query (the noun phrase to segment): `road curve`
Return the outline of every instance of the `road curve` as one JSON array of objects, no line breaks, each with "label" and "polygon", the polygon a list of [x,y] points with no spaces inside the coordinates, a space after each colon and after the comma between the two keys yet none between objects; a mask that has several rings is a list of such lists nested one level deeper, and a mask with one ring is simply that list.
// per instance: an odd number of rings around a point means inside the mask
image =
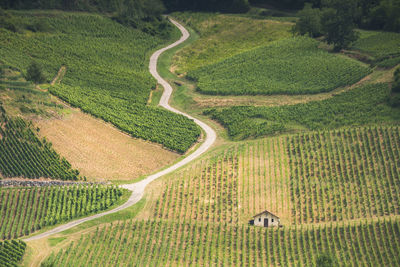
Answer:
[{"label": "road curve", "polygon": [[143,180],[139,182],[131,184],[127,184],[120,186],[133,191],[128,201],[114,209],[70,222],[57,227],[53,229],[37,235],[24,239],[24,241],[30,241],[40,239],[66,230],[85,222],[110,214],[123,210],[135,204],[143,197],[146,186],[153,181],[158,178],[174,171],[197,158],[209,149],[216,139],[216,133],[212,128],[203,122],[170,106],[168,102],[171,96],[173,90],[170,84],[161,77],[157,71],[157,64],[159,56],[164,52],[184,42],[190,35],[188,31],[181,25],[172,19],[169,20],[181,31],[182,35],[180,39],[172,44],[157,51],[150,58],[149,70],[152,75],[157,81],[160,84],[164,87],[164,91],[160,101],[159,105],[175,113],[181,114],[191,119],[203,129],[206,135],[205,140],[198,149],[182,160],[166,169],[149,176]]}]

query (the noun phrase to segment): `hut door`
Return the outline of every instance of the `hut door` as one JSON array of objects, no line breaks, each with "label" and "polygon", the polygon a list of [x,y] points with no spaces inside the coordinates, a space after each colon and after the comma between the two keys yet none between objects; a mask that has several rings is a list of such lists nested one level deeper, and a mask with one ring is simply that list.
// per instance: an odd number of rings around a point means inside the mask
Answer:
[{"label": "hut door", "polygon": [[264,218],[264,227],[268,227],[268,218]]}]

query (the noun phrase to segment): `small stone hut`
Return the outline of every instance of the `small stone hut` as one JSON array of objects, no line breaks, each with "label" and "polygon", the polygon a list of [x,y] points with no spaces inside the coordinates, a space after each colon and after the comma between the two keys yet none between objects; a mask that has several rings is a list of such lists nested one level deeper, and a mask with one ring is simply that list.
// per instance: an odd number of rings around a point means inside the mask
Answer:
[{"label": "small stone hut", "polygon": [[252,221],[255,226],[268,227],[279,227],[280,225],[280,218],[267,210],[264,211],[254,216]]}]

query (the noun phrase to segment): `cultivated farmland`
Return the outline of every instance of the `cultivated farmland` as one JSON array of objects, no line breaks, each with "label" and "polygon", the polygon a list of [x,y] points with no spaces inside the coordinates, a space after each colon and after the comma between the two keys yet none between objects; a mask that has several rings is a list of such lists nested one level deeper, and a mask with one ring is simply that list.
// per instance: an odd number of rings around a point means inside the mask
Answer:
[{"label": "cultivated farmland", "polygon": [[45,139],[41,140],[35,134],[32,124],[25,121],[19,117],[11,118],[6,115],[5,111],[0,102],[0,173],[5,177],[43,178],[47,178],[67,180],[77,180],[79,176],[79,172],[71,168],[70,163],[65,158],[61,158],[54,150],[51,145]]},{"label": "cultivated farmland", "polygon": [[203,94],[242,95],[273,94],[310,94],[330,91],[339,87],[354,84],[370,72],[369,68],[354,60],[331,54],[318,48],[318,42],[310,38],[301,37],[282,40],[232,57],[212,65],[208,65],[188,73],[188,77],[197,81],[197,90]]},{"label": "cultivated farmland", "polygon": [[5,240],[7,241],[0,241],[0,266],[8,267],[15,266],[19,266],[19,264],[22,260],[23,256],[25,252],[26,245],[23,241],[19,241],[13,240],[9,241]]},{"label": "cultivated farmland", "polygon": [[205,112],[207,114],[218,121],[226,127],[230,136],[235,139],[241,139],[269,135],[284,132],[309,129],[313,130],[332,129],[345,126],[358,125],[390,123],[396,124],[400,119],[400,114],[396,108],[392,108],[388,103],[390,96],[390,87],[386,84],[381,83],[379,84],[368,84],[334,96],[325,100],[306,103],[302,104],[273,107],[265,107],[243,106],[233,107],[222,109],[211,109]]},{"label": "cultivated farmland", "polygon": [[353,44],[352,49],[360,51],[370,56],[372,61],[379,66],[384,67],[391,67],[395,66],[400,63],[400,34],[391,32],[365,31],[360,31],[360,38]]},{"label": "cultivated farmland", "polygon": [[54,187],[56,186],[42,187],[14,188],[0,188],[0,239],[8,239],[17,238],[29,234],[46,226],[52,225],[104,210],[113,205],[121,196],[123,192],[121,189],[111,186],[74,186]]},{"label": "cultivated farmland", "polygon": [[105,266],[201,266],[205,265],[226,266],[315,266],[316,258],[322,254],[328,253],[334,256],[337,262],[337,266],[368,266],[369,264],[391,266],[398,266],[399,262],[400,242],[399,238],[400,224],[398,220],[381,220],[369,223],[364,222],[351,224],[335,224],[307,228],[299,227],[293,227],[282,229],[270,229],[250,227],[246,225],[236,226],[221,224],[205,224],[194,221],[170,222],[155,220],[146,221],[125,221],[99,227],[94,233],[84,235],[78,240],[72,243],[66,248],[52,255],[44,261],[45,266],[96,266],[100,265]]},{"label": "cultivated farmland", "polygon": [[[51,26],[47,32],[29,32],[25,35],[12,32],[5,29],[0,29],[0,56],[5,64],[17,67],[21,70],[25,70],[33,58],[43,66],[44,72],[48,78],[54,76],[62,65],[66,66],[67,72],[60,85],[52,86],[49,91],[72,105],[80,108],[84,111],[111,123],[132,136],[159,143],[172,150],[183,153],[196,141],[200,134],[199,128],[190,120],[183,116],[155,107],[147,107],[147,102],[151,89],[156,86],[147,69],[148,56],[150,52],[162,44],[170,42],[171,40],[153,36],[131,28],[125,27],[110,19],[97,15],[37,11],[37,13],[12,12],[13,16],[26,23],[45,23]],[[177,34],[173,31],[171,39]]]}]

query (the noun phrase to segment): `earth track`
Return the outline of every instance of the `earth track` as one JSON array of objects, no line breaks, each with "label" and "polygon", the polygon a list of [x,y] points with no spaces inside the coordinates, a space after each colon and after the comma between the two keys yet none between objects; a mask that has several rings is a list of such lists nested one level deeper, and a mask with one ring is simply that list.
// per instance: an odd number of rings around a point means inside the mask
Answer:
[{"label": "earth track", "polygon": [[160,84],[164,87],[164,91],[160,100],[160,106],[175,113],[183,115],[191,119],[202,128],[206,136],[204,141],[198,149],[177,163],[161,171],[149,176],[143,180],[139,182],[131,184],[127,184],[120,186],[133,192],[130,197],[124,204],[111,210],[73,221],[67,223],[45,232],[22,240],[27,241],[37,240],[66,230],[85,222],[105,216],[125,209],[135,204],[142,199],[146,186],[154,180],[174,171],[187,164],[197,158],[208,150],[216,140],[216,133],[212,128],[203,122],[189,115],[174,108],[169,105],[169,100],[173,91],[172,86],[165,80],[161,77],[157,71],[157,64],[159,56],[164,52],[182,43],[188,39],[190,35],[188,31],[180,24],[172,19],[169,20],[181,31],[182,35],[179,40],[168,46],[158,50],[151,56],[149,66],[149,71],[157,81]]}]

